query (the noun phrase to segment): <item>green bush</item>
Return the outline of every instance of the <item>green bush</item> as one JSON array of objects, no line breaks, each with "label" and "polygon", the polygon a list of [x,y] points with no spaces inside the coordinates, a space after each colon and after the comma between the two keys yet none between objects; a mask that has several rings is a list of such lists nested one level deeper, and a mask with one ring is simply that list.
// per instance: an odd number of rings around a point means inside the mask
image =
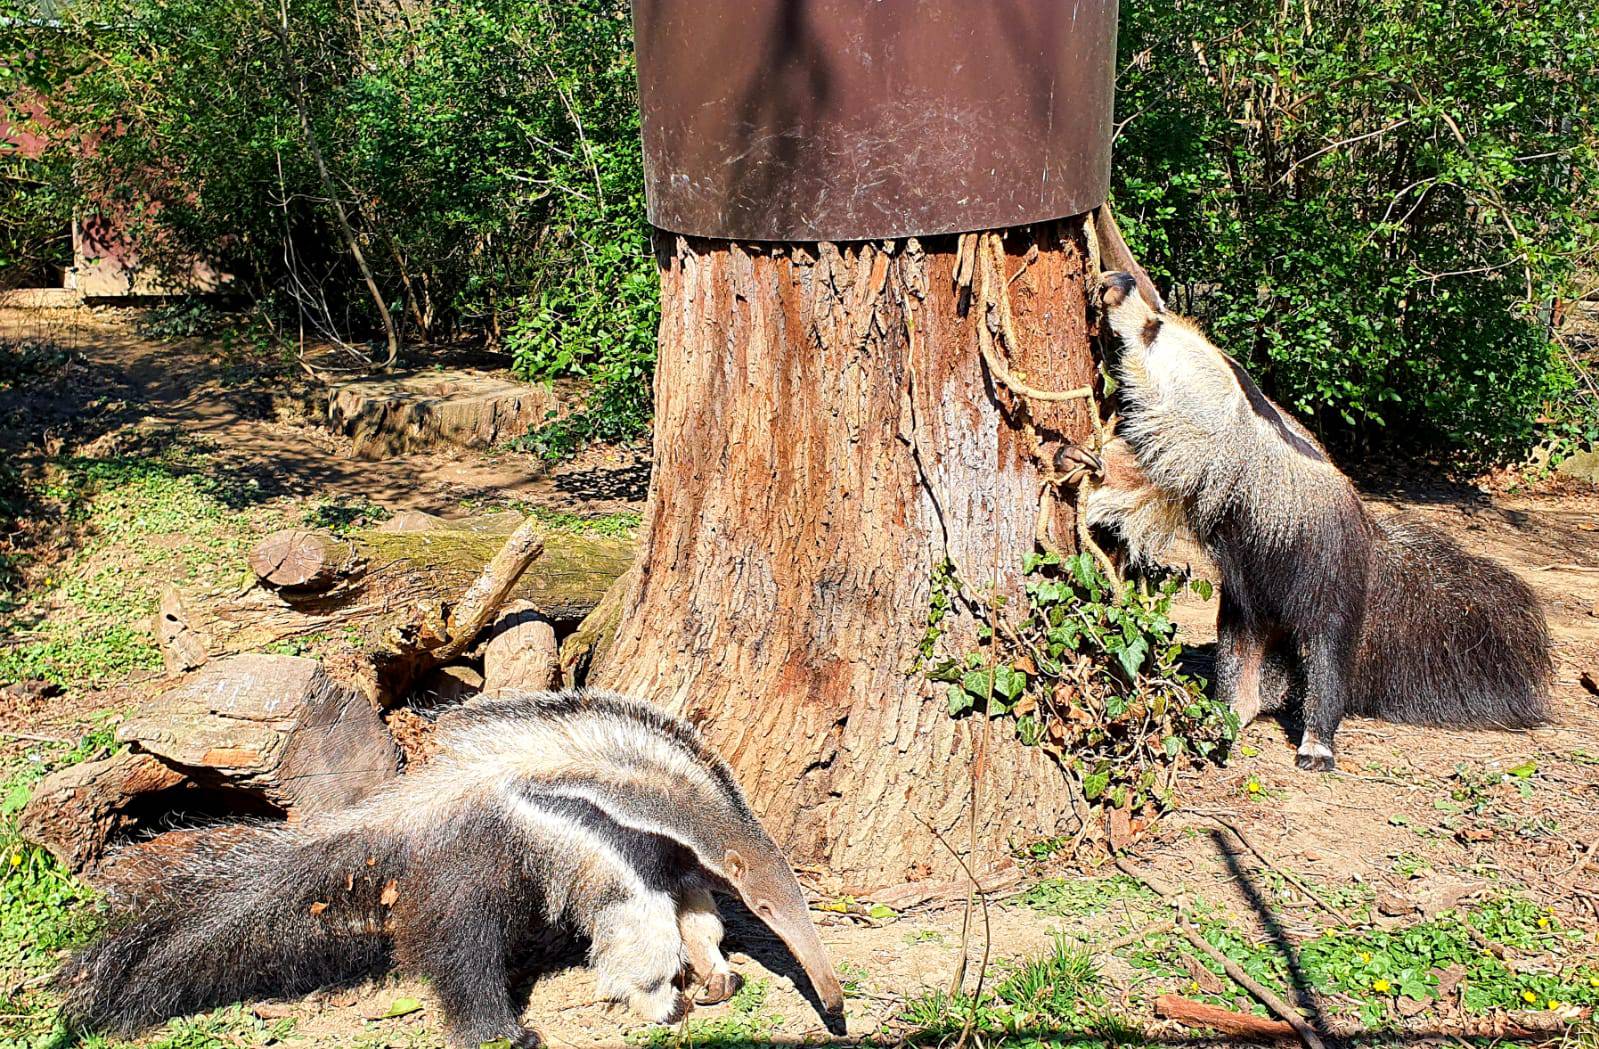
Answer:
[{"label": "green bush", "polygon": [[[556,455],[591,437],[631,437],[647,423],[658,303],[643,197],[630,27],[624,0],[524,4],[508,0],[436,0],[394,7],[329,1],[81,0],[48,29],[27,21],[33,0],[1,0],[0,86],[44,92],[60,128],[74,128],[43,161],[15,164],[0,191],[0,261],[57,258],[62,246],[35,243],[78,193],[125,207],[153,257],[216,250],[254,300],[278,306],[290,331],[363,341],[383,327],[342,235],[308,144],[317,143],[391,315],[418,340],[482,336],[512,353],[516,372],[532,380],[585,375],[597,385],[588,409],[540,432],[531,444]],[[1382,444],[1484,460],[1516,456],[1539,436],[1593,439],[1599,406],[1578,354],[1550,336],[1549,307],[1599,266],[1599,177],[1593,105],[1599,91],[1594,18],[1570,0],[1305,0],[1175,0],[1123,8],[1114,197],[1133,244],[1181,309],[1196,315],[1288,405],[1347,453]],[[313,134],[301,130],[300,98]]]},{"label": "green bush", "polygon": [[1392,443],[1489,459],[1519,452],[1536,436],[1540,418],[1590,430],[1599,413],[1575,380],[1576,362],[1549,334],[1546,310],[1595,259],[1599,219],[1599,178],[1593,106],[1599,96],[1598,33],[1584,4],[1531,0],[1311,0],[1302,4],[1177,0],[1123,7],[1114,196],[1134,247],[1179,308],[1194,314],[1284,402],[1342,445]]},{"label": "green bush", "polygon": [[[363,342],[382,336],[383,322],[341,229],[333,198],[343,207],[389,314],[414,342],[483,337],[513,353],[517,373],[533,379],[586,374],[599,386],[589,416],[604,434],[639,428],[646,413],[658,297],[644,211],[631,26],[626,0],[571,0],[558,4],[489,0],[442,0],[394,6],[327,1],[87,0],[64,7],[59,25],[30,22],[31,0],[0,0],[0,50],[0,72],[48,100],[57,185],[116,211],[154,264],[180,274],[193,252],[215,255],[256,302],[280,303],[285,334]],[[0,263],[6,255],[5,223],[0,222]]]}]

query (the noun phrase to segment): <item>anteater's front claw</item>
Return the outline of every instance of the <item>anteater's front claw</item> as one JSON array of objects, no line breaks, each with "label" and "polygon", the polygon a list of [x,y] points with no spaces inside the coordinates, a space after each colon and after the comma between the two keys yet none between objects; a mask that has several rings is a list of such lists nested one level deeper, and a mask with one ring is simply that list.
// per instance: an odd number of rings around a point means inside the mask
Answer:
[{"label": "anteater's front claw", "polygon": [[1076,444],[1066,443],[1056,450],[1053,463],[1054,472],[1060,483],[1075,485],[1085,477],[1103,478],[1104,468],[1102,460],[1092,452]]},{"label": "anteater's front claw", "polygon": [[712,1006],[726,1002],[732,998],[743,985],[743,979],[739,974],[731,972],[717,972],[711,974],[694,998],[694,1003],[699,1006]]}]

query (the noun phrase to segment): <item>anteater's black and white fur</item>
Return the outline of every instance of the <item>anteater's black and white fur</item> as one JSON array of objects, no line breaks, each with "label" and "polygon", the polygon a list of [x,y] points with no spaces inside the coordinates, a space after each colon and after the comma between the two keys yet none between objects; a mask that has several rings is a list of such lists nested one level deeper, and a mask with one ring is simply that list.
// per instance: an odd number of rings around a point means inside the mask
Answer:
[{"label": "anteater's black and white fur", "polygon": [[1106,275],[1102,301],[1122,349],[1115,363],[1121,405],[1117,436],[1102,452],[1103,480],[1087,497],[1089,522],[1120,534],[1135,559],[1158,561],[1176,537],[1193,537],[1221,568],[1216,687],[1246,722],[1301,695],[1305,728],[1297,760],[1302,768],[1326,770],[1334,767],[1333,736],[1346,711],[1417,724],[1523,728],[1544,720],[1552,669],[1545,618],[1530,588],[1502,565],[1467,553],[1445,535],[1399,519],[1374,516],[1309,432],[1262,393],[1242,368],[1187,322],[1145,302],[1130,274]]},{"label": "anteater's black and white fur", "polygon": [[841,1010],[842,992],[809,918],[805,897],[783,857],[751,812],[729,769],[688,725],[642,702],[611,694],[570,692],[512,696],[453,713],[440,734],[442,755],[350,810],[297,825],[219,828],[173,870],[147,860],[103,937],[68,962],[59,975],[68,1025],[128,1035],[166,1018],[261,995],[294,995],[393,964],[431,979],[452,1044],[474,1046],[501,1038],[532,1045],[509,995],[508,961],[543,931],[554,927],[587,937],[601,996],[627,1003],[650,1022],[673,1022],[690,1006],[681,988],[692,978],[713,1001],[730,996],[737,982],[720,950],[722,926],[709,889],[730,888],[792,948],[829,1012]]}]

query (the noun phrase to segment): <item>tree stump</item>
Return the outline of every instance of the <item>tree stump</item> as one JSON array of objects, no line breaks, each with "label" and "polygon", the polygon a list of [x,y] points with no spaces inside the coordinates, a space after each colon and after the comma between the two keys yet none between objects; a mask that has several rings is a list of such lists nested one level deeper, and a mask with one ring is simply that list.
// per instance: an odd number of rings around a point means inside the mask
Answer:
[{"label": "tree stump", "polygon": [[564,402],[577,398],[574,390],[566,389],[563,397],[549,387],[512,380],[508,375],[462,370],[443,372],[430,370],[403,376],[361,377],[330,386],[327,409],[329,426],[351,439],[353,455],[372,460],[444,446],[487,448],[528,433],[544,424],[552,412],[558,412]]},{"label": "tree stump", "polygon": [[273,805],[297,816],[351,805],[397,772],[397,753],[375,709],[364,696],[330,679],[317,661],[291,656],[249,654],[213,661],[130,717],[117,729],[117,738],[188,772],[201,785],[221,783],[256,792]]},{"label": "tree stump", "polygon": [[[663,308],[656,381],[655,466],[635,579],[599,683],[648,696],[699,724],[731,764],[767,827],[798,864],[823,866],[846,892],[962,874],[936,830],[978,870],[1006,863],[1008,844],[1057,834],[1072,810],[1069,784],[1052,757],[1016,742],[1013,727],[953,718],[920,667],[935,574],[949,564],[968,589],[1020,602],[1022,561],[1034,549],[1045,470],[1038,444],[1060,439],[1087,440],[1096,427],[1090,400],[1027,403],[997,383],[982,359],[980,339],[995,342],[1001,321],[973,285],[975,237],[850,245],[757,245],[660,235],[657,246]],[[1064,390],[1095,382],[1089,301],[1090,253],[1081,218],[1009,231],[1002,259],[1017,345],[1004,346],[1009,372],[1035,387]],[[977,652],[979,622],[959,599],[942,626],[945,647]],[[1075,519],[1064,504],[1044,516],[1057,543],[1071,548]]]}]

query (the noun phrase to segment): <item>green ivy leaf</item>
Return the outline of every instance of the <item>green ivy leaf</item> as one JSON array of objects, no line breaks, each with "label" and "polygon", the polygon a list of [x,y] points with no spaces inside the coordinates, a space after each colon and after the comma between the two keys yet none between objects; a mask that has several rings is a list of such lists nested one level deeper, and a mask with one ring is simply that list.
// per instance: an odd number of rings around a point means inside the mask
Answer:
[{"label": "green ivy leaf", "polygon": [[1015,669],[1008,665],[1001,665],[995,668],[994,677],[994,691],[1012,703],[1019,698],[1026,686],[1028,676],[1023,672]]}]

